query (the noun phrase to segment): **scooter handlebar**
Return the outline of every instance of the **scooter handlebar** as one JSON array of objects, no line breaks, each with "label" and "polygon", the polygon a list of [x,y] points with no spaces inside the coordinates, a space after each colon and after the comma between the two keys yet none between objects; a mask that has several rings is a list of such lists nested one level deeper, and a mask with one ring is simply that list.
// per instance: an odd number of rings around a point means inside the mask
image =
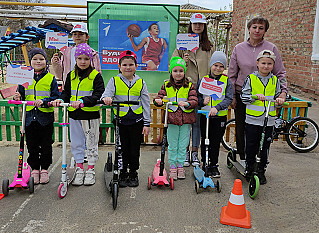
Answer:
[{"label": "scooter handlebar", "polygon": [[198,114],[202,114],[206,115],[206,118],[209,118],[209,112],[211,111],[205,110],[198,110],[198,112],[197,110]]},{"label": "scooter handlebar", "polygon": [[[112,105],[126,104],[133,105],[139,105],[139,101],[126,101],[112,100]],[[98,99],[97,104],[101,104],[105,105],[104,101],[103,100],[99,100]]]},{"label": "scooter handlebar", "polygon": [[[59,106],[67,106],[67,107],[71,106],[71,103],[65,103],[61,102],[60,104],[59,102]],[[80,105],[80,108],[83,108],[84,106],[84,105],[82,102]],[[52,106],[51,102],[49,102],[48,105],[50,108]]]},{"label": "scooter handlebar", "polygon": [[22,104],[26,103],[28,105],[34,105],[34,101],[22,101],[12,100],[8,100],[8,103],[11,104]]},{"label": "scooter handlebar", "polygon": [[[276,102],[276,100],[274,99],[269,98],[265,98],[265,101]],[[254,99],[258,100],[258,96],[254,95],[250,96]],[[288,102],[284,102],[283,105],[285,106],[289,106],[289,103]]]}]

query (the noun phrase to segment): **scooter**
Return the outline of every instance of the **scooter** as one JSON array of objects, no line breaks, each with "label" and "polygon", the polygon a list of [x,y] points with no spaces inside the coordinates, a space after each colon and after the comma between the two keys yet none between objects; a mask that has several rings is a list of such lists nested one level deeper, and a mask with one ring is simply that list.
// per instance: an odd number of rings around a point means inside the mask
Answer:
[{"label": "scooter", "polygon": [[[119,116],[117,115],[115,119],[115,153],[114,164],[112,161],[112,153],[108,151],[107,161],[104,168],[104,178],[106,186],[106,187],[112,196],[113,208],[115,210],[117,206],[117,202],[119,189],[119,169],[118,164],[119,166],[118,160],[120,152],[119,145],[120,145],[119,124]],[[120,108],[122,104],[137,105],[140,103],[137,101],[121,101],[113,100],[112,102],[112,106],[117,109],[116,110],[117,114],[119,114]],[[98,101],[97,104],[104,104],[104,102],[102,101]]]},{"label": "scooter", "polygon": [[4,196],[8,196],[9,192],[9,190],[13,190],[16,188],[29,189],[30,194],[34,193],[34,179],[31,175],[31,169],[27,162],[23,162],[24,150],[24,145],[25,127],[26,109],[26,105],[33,105],[34,101],[21,101],[9,100],[8,103],[11,104],[22,104],[22,124],[20,132],[20,141],[19,160],[18,171],[15,175],[13,179],[13,181],[9,186],[9,179],[4,179],[2,185],[2,191],[4,195]]},{"label": "scooter", "polygon": [[200,192],[200,188],[202,188],[206,189],[207,187],[216,188],[218,193],[222,192],[221,191],[221,184],[218,179],[215,185],[211,177],[209,177],[208,172],[208,163],[209,159],[208,155],[209,137],[208,138],[209,132],[208,134],[209,128],[209,111],[205,110],[198,110],[198,114],[205,114],[206,118],[206,131],[205,146],[206,154],[202,169],[197,164],[194,168],[195,184],[195,190],[197,194]]},{"label": "scooter", "polygon": [[167,130],[168,126],[167,122],[168,112],[169,105],[176,105],[179,103],[175,102],[168,102],[168,99],[163,99],[162,101],[166,104],[164,120],[163,136],[161,152],[161,157],[162,158],[158,159],[153,171],[153,180],[151,176],[148,177],[148,190],[150,190],[152,185],[153,186],[163,186],[170,187],[172,191],[174,188],[174,179],[170,177],[170,182],[168,182],[167,177],[167,173],[164,167],[164,163],[165,155],[167,140]]},{"label": "scooter", "polygon": [[[248,177],[245,172],[245,168],[242,164],[238,162],[236,154],[237,151],[235,149],[231,149],[228,153],[227,158],[227,166],[230,170],[233,167],[249,182],[248,186],[248,190],[249,196],[253,199],[258,195],[260,184],[259,177],[258,179],[257,172],[258,168],[261,161],[261,153],[262,151],[265,138],[265,134],[267,123],[268,123],[270,107],[272,102],[276,102],[276,100],[267,98],[264,100],[269,102],[266,108],[266,112],[264,121],[263,126],[261,138],[258,150],[252,172],[252,175]],[[258,99],[258,97],[256,96],[252,96],[253,99]],[[283,105],[289,105],[289,103],[285,102],[284,101]]]},{"label": "scooter", "polygon": [[[74,157],[72,156],[70,163],[70,166],[67,165],[67,156],[66,152],[67,146],[67,128],[69,124],[67,121],[67,107],[71,106],[71,104],[69,103],[59,103],[61,104],[59,105],[63,107],[63,122],[59,124],[62,126],[62,175],[60,184],[57,191],[59,198],[63,198],[67,195],[68,187],[73,180],[75,176],[75,169],[76,169]],[[83,104],[80,106],[83,107]]]}]

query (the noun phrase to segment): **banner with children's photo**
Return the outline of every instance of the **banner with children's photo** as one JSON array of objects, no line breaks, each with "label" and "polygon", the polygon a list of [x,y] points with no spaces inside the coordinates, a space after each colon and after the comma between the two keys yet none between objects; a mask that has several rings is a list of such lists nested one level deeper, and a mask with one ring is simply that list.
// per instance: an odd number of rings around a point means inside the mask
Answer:
[{"label": "banner with children's photo", "polygon": [[155,71],[168,71],[169,53],[169,42],[170,22],[152,21],[117,20],[99,19],[99,51],[101,62],[101,68],[109,70],[118,70],[118,58],[120,53],[126,50],[130,50],[136,53],[138,60],[138,70]]}]

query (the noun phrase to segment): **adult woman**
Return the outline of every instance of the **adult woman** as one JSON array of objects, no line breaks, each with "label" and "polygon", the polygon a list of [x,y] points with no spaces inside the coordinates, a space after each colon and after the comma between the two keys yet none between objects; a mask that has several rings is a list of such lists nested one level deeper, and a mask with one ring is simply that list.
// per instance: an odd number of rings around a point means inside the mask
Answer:
[{"label": "adult woman", "polygon": [[[209,74],[210,68],[209,64],[212,53],[213,54],[214,50],[211,42],[209,41],[207,31],[207,23],[204,14],[196,13],[192,15],[188,29],[188,33],[196,33],[199,35],[199,39],[200,43],[198,48],[195,53],[188,50],[178,50],[176,49],[173,53],[172,57],[178,56],[183,58],[187,65],[187,70],[186,75],[194,85],[196,88],[198,80],[205,76]],[[196,123],[192,124],[192,165],[195,166],[199,164],[198,155],[198,149],[200,142],[200,128],[199,117],[196,113]],[[187,152],[184,166],[190,166],[190,154],[189,149]]]},{"label": "adult woman", "polygon": [[265,40],[264,36],[270,26],[268,20],[262,17],[255,17],[248,22],[247,27],[249,32],[249,36],[248,40],[236,45],[231,56],[228,73],[228,76],[233,85],[234,97],[231,107],[235,110],[236,126],[236,136],[237,152],[240,156],[241,160],[245,160],[244,147],[244,136],[245,116],[246,108],[240,99],[240,95],[244,81],[248,75],[257,70],[256,58],[259,53],[265,49],[273,51],[276,57],[275,64],[272,73],[277,76],[280,81],[282,93],[280,97],[285,99],[286,95],[288,91],[287,86],[287,82],[285,77],[286,73],[281,57],[277,48],[274,44]]}]

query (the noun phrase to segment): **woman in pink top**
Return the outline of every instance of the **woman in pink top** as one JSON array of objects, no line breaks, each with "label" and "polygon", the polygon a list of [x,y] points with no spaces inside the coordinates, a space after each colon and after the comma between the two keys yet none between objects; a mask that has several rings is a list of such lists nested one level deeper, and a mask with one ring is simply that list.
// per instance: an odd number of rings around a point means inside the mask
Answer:
[{"label": "woman in pink top", "polygon": [[240,95],[244,81],[248,75],[258,70],[256,60],[258,54],[265,49],[273,51],[276,57],[275,64],[272,73],[277,76],[280,81],[282,93],[279,97],[286,99],[287,90],[286,72],[281,57],[277,48],[274,44],[265,40],[264,36],[270,26],[268,20],[262,17],[255,17],[248,22],[247,27],[249,32],[249,36],[248,40],[236,45],[231,56],[228,73],[228,77],[232,83],[234,92],[234,98],[231,107],[235,110],[236,126],[236,136],[237,152],[240,156],[241,160],[245,160],[244,147],[244,137],[245,115],[246,111],[245,106],[241,100]]}]

